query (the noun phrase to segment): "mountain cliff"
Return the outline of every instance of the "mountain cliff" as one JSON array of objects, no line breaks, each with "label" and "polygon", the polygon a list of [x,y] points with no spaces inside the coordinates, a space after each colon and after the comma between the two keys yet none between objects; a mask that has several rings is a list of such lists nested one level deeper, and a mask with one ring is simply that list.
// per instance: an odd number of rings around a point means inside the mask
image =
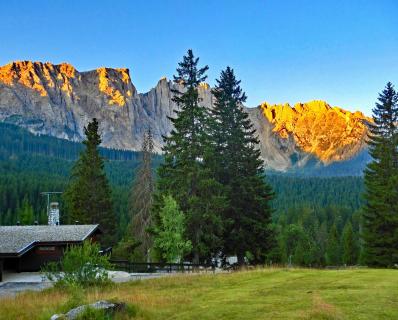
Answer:
[{"label": "mountain cliff", "polygon": [[[0,67],[0,121],[17,124],[36,134],[46,134],[74,141],[82,141],[84,134],[84,127],[91,118],[95,117],[100,120],[103,139],[103,146],[122,149],[140,150],[143,134],[150,127],[154,136],[155,151],[161,152],[162,136],[167,135],[172,128],[168,117],[173,116],[176,106],[172,99],[172,89],[182,89],[172,82],[163,77],[153,89],[146,93],[138,93],[131,80],[129,69],[100,68],[81,73],[68,63],[55,64],[26,61],[18,61]],[[354,158],[366,148],[367,123],[371,120],[359,112],[352,113],[337,107],[333,107],[322,101],[313,101],[306,103],[300,103],[292,107],[288,105],[271,105],[264,103],[256,108],[245,108],[251,119],[258,133],[262,155],[268,168],[283,171],[306,166],[309,162],[319,165],[328,165],[334,162],[346,161]],[[203,104],[211,108],[213,104],[211,89],[207,84],[203,84],[199,89]]]}]

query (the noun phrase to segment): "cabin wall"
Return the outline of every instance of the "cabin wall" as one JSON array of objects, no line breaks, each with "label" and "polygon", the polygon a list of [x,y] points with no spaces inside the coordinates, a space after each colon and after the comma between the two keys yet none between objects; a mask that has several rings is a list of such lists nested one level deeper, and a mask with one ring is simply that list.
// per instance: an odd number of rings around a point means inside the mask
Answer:
[{"label": "cabin wall", "polygon": [[19,258],[17,269],[18,272],[29,271],[39,271],[46,263],[59,261],[62,257],[66,247],[65,245],[61,246],[51,245],[39,246],[34,248]]}]

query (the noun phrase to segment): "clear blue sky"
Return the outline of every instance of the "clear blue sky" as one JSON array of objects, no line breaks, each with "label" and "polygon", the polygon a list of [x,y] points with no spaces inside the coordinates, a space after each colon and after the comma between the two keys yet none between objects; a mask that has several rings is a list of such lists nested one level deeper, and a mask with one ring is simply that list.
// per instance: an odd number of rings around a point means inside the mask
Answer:
[{"label": "clear blue sky", "polygon": [[141,93],[153,87],[161,76],[172,77],[176,64],[189,47],[201,58],[201,63],[210,65],[209,84],[213,84],[221,69],[228,65],[234,68],[248,96],[248,106],[255,106],[264,100],[273,103],[307,101],[313,99],[323,99],[332,104],[353,110],[358,109],[369,115],[377,95],[388,80],[398,85],[398,0],[290,0],[236,1],[232,0],[170,1],[163,0],[127,1],[73,1],[50,0],[46,1],[3,1],[0,7],[0,65],[16,60],[50,61],[54,63],[69,62],[82,71],[102,66],[130,68],[133,83]]}]

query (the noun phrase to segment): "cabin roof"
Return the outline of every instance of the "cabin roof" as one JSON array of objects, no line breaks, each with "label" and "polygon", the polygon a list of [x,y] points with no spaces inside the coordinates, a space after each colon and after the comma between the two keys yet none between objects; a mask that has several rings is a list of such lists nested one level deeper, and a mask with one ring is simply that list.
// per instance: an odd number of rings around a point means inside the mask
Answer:
[{"label": "cabin roof", "polygon": [[94,225],[66,225],[52,226],[48,225],[28,226],[0,226],[0,256],[20,256],[29,250],[34,246],[38,244],[52,244],[75,243],[80,243],[86,239],[95,232],[99,230],[99,224]]}]

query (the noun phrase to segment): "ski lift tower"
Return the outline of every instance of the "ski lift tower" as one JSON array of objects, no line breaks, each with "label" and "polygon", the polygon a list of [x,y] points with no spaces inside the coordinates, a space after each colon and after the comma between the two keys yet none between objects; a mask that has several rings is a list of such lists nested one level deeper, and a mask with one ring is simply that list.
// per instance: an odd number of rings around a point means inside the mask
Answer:
[{"label": "ski lift tower", "polygon": [[41,196],[42,195],[47,197],[47,208],[48,224],[51,225],[59,225],[59,212],[58,203],[56,203],[58,202],[50,203],[50,196],[53,195],[58,194],[62,194],[62,192],[41,192]]}]

